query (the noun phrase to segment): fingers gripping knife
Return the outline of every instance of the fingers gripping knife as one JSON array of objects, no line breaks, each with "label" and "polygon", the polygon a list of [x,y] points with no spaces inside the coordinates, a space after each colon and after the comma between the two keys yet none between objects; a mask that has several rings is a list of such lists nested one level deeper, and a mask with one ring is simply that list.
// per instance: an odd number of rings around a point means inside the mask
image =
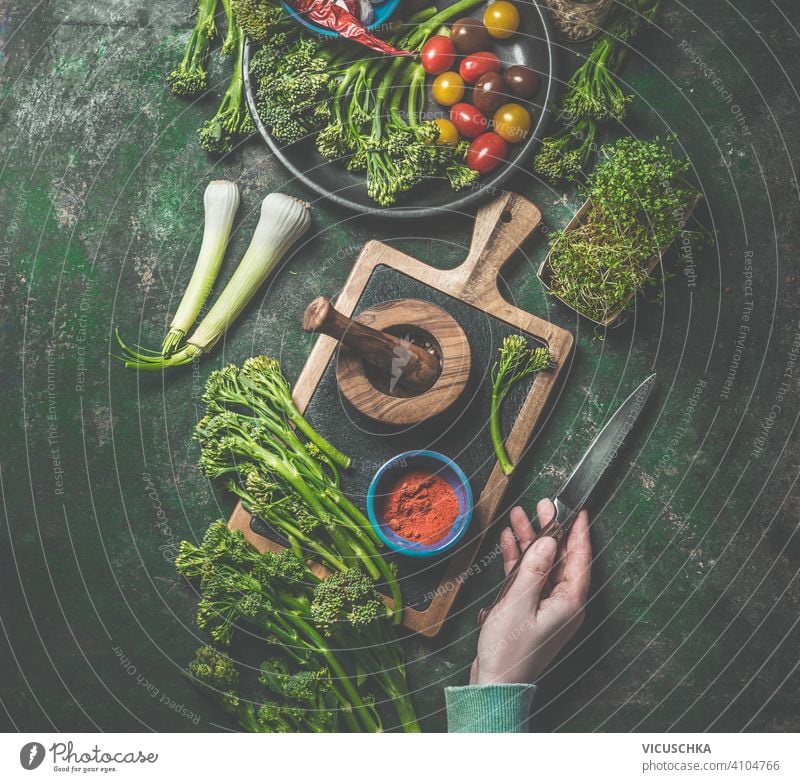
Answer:
[{"label": "fingers gripping knife", "polygon": [[[568,479],[553,499],[556,513],[552,521],[545,527],[540,536],[552,537],[559,541],[568,532],[569,528],[607,468],[614,459],[634,425],[650,394],[655,383],[655,373],[646,379],[620,406],[598,434]],[[506,577],[500,590],[490,606],[481,609],[478,620],[479,625],[483,623],[491,610],[508,591],[515,578],[518,569],[531,543],[522,554]]]}]

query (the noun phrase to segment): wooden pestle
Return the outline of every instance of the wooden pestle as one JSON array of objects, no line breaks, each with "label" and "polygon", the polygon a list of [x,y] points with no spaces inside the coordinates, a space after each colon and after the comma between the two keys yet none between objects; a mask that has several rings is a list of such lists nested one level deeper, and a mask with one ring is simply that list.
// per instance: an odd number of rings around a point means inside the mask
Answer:
[{"label": "wooden pestle", "polygon": [[440,373],[440,364],[438,358],[417,345],[386,332],[377,330],[352,319],[337,311],[328,298],[321,295],[309,304],[303,316],[303,328],[306,332],[327,334],[344,344],[363,360],[383,374],[390,385],[392,378],[410,393],[423,393],[434,384]]}]

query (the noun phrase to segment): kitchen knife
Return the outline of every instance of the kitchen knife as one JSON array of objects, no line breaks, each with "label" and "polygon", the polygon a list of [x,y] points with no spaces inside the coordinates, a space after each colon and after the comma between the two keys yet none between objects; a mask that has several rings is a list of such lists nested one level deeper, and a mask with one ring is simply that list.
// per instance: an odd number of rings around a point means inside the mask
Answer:
[{"label": "kitchen knife", "polygon": [[636,421],[648,398],[655,384],[656,375],[652,374],[624,401],[597,435],[565,483],[553,499],[556,511],[554,520],[541,533],[560,539],[567,530],[587,501],[591,493],[603,475],[606,469],[615,458]]},{"label": "kitchen knife", "polygon": [[[656,375],[652,374],[624,401],[597,435],[565,483],[553,498],[556,514],[554,518],[542,531],[540,536],[548,536],[560,540],[567,531],[609,465],[614,460],[642,410],[654,386]],[[481,609],[477,623],[482,624],[489,612],[507,592],[526,553],[527,547],[506,577],[498,594],[490,606]]]}]

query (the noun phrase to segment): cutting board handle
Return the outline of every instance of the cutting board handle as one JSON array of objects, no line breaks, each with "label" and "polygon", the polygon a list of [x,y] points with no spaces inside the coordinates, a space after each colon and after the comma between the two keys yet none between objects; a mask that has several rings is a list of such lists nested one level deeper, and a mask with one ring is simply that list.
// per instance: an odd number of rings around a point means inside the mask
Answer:
[{"label": "cutting board handle", "polygon": [[466,260],[451,273],[460,288],[459,293],[467,300],[480,300],[501,298],[497,285],[497,279],[504,265],[519,247],[539,226],[542,216],[538,207],[519,194],[503,192],[500,197],[480,208],[476,216],[470,248]]}]

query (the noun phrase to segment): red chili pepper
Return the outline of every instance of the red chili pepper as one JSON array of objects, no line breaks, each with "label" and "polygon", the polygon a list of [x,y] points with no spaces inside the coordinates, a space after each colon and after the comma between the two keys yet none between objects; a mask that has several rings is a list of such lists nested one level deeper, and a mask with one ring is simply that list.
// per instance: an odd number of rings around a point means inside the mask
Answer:
[{"label": "red chili pepper", "polygon": [[340,6],[334,4],[333,0],[287,0],[293,7],[310,21],[338,33],[343,37],[360,43],[374,50],[395,56],[410,56],[413,52],[397,49],[369,32],[351,12]]}]

